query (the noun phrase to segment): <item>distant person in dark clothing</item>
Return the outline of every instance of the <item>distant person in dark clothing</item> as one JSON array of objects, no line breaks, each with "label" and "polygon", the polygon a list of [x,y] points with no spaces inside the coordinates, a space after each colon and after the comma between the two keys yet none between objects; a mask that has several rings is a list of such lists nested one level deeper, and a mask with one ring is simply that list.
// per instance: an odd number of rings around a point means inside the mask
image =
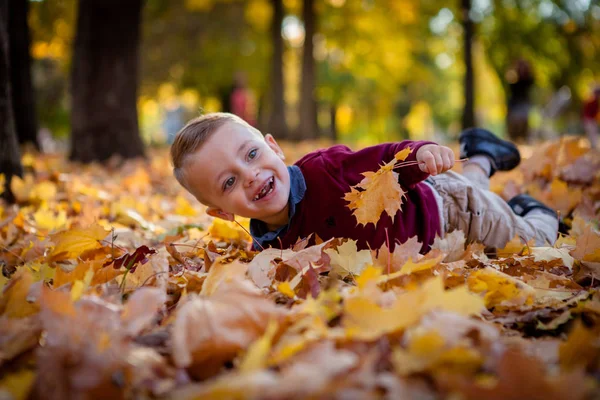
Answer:
[{"label": "distant person in dark clothing", "polygon": [[247,86],[245,73],[239,71],[234,78],[234,84],[222,93],[222,111],[234,114],[238,116],[247,122],[252,126],[256,126],[256,110],[254,94],[252,92]]},{"label": "distant person in dark clothing", "polygon": [[600,134],[598,124],[598,118],[600,115],[600,86],[596,86],[593,91],[593,95],[589,100],[584,101],[583,106],[582,116],[584,129],[589,140],[591,147],[597,149]]},{"label": "distant person in dark clothing", "polygon": [[520,59],[506,72],[506,79],[509,85],[510,95],[508,103],[507,121],[506,119],[508,135],[513,141],[526,139],[529,133],[529,129],[528,118],[531,105],[529,93],[534,80],[530,65],[527,61]]}]

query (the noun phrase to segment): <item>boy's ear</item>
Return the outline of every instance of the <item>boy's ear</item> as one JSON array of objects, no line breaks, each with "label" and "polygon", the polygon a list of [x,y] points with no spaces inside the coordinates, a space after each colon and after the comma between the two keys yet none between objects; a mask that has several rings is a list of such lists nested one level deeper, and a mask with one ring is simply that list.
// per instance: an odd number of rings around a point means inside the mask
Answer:
[{"label": "boy's ear", "polygon": [[218,208],[214,207],[208,207],[207,211],[207,214],[217,218],[223,219],[229,221],[233,221],[235,217],[235,215],[231,213],[226,212]]},{"label": "boy's ear", "polygon": [[285,159],[285,155],[273,136],[270,134],[266,134],[265,136],[265,140],[268,146],[283,160]]}]

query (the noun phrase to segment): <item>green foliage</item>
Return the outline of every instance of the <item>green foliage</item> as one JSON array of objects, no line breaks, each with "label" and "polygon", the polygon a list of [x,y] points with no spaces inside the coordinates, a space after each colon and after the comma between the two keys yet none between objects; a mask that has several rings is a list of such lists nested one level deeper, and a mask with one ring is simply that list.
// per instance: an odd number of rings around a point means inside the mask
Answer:
[{"label": "green foliage", "polygon": [[[459,19],[459,2],[404,0],[317,0],[317,35],[313,38],[317,65],[317,100],[321,109],[337,108],[337,126],[342,140],[395,140],[411,135],[430,135],[439,131],[456,135],[463,104],[463,34]],[[270,0],[147,0],[144,4],[142,44],[142,69],[140,93],[144,101],[152,100],[151,106],[140,106],[141,121],[160,121],[164,98],[160,93],[166,83],[173,95],[195,93],[196,102],[190,112],[218,109],[218,100],[232,84],[237,72],[244,72],[263,112],[268,112],[271,58],[270,27],[273,12]],[[568,2],[556,0],[490,0],[474,2],[472,17],[476,23],[474,44],[477,106],[483,124],[500,128],[503,124],[507,69],[516,59],[525,58],[532,63],[536,81],[536,103],[545,105],[553,91],[567,84],[575,96],[571,107],[576,107],[600,69],[600,7],[594,2]],[[32,52],[36,61],[34,69],[41,125],[68,132],[68,104],[66,93],[76,12],[76,0],[31,2]],[[284,60],[288,122],[296,125],[301,63],[300,50],[286,41]],[[286,14],[301,18],[302,0],[285,0]],[[45,78],[50,74],[41,61],[53,63],[52,82]]]}]

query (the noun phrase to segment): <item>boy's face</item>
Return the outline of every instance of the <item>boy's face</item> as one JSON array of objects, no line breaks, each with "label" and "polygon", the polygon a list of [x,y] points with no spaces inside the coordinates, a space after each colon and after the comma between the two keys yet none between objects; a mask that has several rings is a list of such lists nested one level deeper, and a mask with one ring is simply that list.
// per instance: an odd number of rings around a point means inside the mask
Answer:
[{"label": "boy's face", "polygon": [[196,153],[190,156],[185,169],[186,181],[191,192],[209,207],[207,212],[211,215],[225,219],[232,220],[235,215],[262,220],[270,225],[281,226],[288,222],[288,201],[290,189],[290,177],[283,159],[283,153],[272,136],[268,135],[264,138],[243,125],[233,122],[227,122],[211,135]]}]

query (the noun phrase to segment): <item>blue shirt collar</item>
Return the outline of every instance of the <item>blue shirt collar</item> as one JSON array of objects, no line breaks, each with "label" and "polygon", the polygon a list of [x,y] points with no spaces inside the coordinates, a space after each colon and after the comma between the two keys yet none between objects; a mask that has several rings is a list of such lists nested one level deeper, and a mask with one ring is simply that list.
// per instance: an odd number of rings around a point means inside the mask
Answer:
[{"label": "blue shirt collar", "polygon": [[304,197],[306,190],[306,183],[302,173],[298,166],[293,165],[287,167],[290,177],[290,193],[288,202],[289,206],[288,213],[288,223],[274,231],[269,231],[266,224],[262,220],[252,219],[250,221],[250,232],[252,236],[261,246],[265,247],[267,243],[273,241],[279,236],[287,231],[289,223],[295,214],[296,206]]}]

